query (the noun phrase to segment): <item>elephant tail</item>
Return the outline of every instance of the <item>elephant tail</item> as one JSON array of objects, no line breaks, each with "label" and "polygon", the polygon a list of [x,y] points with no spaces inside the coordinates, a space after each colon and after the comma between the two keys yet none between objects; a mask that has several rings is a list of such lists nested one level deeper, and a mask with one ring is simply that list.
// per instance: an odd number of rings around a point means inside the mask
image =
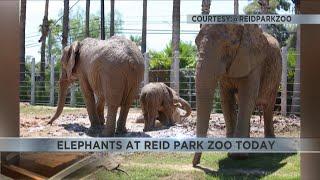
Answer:
[{"label": "elephant tail", "polygon": [[178,101],[181,105],[183,110],[187,111],[186,112],[185,114],[180,117],[184,117],[183,118],[190,116],[190,115],[192,111],[192,109],[190,105],[187,101],[180,97],[179,97]]}]

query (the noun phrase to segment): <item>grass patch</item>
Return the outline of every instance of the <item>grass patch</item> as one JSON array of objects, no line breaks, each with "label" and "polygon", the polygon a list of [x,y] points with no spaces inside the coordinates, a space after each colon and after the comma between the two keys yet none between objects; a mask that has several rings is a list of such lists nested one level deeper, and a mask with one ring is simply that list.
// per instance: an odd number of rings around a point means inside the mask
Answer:
[{"label": "grass patch", "polygon": [[[24,105],[20,104],[20,116],[22,117],[35,116],[47,116],[47,115],[51,116],[55,113],[56,107],[44,106],[38,106]],[[74,114],[83,113],[87,113],[86,109],[84,108],[78,108],[64,107],[62,115],[63,114],[69,114],[76,113]]]},{"label": "grass patch", "polygon": [[300,179],[300,156],[297,154],[252,154],[248,160],[232,160],[228,158],[226,153],[204,153],[201,161],[201,165],[197,168],[192,167],[191,163],[193,157],[193,153],[135,153],[128,155],[124,155],[124,159],[121,168],[126,171],[128,175],[124,173],[107,171],[100,169],[87,178],[90,179],[153,179]]}]

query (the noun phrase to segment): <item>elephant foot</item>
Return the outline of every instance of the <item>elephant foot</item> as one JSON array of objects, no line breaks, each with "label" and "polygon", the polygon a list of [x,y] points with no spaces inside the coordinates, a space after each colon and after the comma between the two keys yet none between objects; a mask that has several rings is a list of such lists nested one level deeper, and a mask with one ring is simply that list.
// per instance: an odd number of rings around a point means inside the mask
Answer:
[{"label": "elephant foot", "polygon": [[269,134],[265,134],[265,138],[275,138],[275,134],[273,133],[267,133]]},{"label": "elephant foot", "polygon": [[102,126],[92,126],[88,129],[87,133],[88,135],[93,136],[97,136],[102,132],[103,128]]},{"label": "elephant foot", "polygon": [[195,153],[192,163],[194,168],[196,166],[201,163],[200,162],[200,161],[202,153]]},{"label": "elephant foot", "polygon": [[147,132],[153,130],[150,128],[145,128],[144,127],[143,132]]},{"label": "elephant foot", "polygon": [[129,132],[128,131],[126,128],[120,128],[116,130],[116,134],[119,135],[125,134]]},{"label": "elephant foot", "polygon": [[115,133],[107,130],[105,129],[104,129],[101,134],[102,137],[114,137],[115,135]]},{"label": "elephant foot", "polygon": [[175,126],[175,123],[173,122],[169,122],[167,126],[169,127],[174,126]]},{"label": "elephant foot", "polygon": [[248,153],[228,153],[228,157],[234,160],[243,160],[248,159]]}]

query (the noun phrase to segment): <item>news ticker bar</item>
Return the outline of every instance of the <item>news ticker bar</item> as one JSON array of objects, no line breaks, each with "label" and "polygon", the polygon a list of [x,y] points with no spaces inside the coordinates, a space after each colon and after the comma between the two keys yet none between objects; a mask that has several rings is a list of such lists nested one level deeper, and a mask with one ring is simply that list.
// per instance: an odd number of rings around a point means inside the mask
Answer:
[{"label": "news ticker bar", "polygon": [[260,153],[293,153],[297,152],[320,153],[320,139],[281,138],[0,138],[0,152],[193,152],[214,151]]},{"label": "news ticker bar", "polygon": [[196,24],[320,24],[320,14],[290,15],[267,14],[263,15],[204,15],[195,14],[191,15],[187,15],[187,23]]}]

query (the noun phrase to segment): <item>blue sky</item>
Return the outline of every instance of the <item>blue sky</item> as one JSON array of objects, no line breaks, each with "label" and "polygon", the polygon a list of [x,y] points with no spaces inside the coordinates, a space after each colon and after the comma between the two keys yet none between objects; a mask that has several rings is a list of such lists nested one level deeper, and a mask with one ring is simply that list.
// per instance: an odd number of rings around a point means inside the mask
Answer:
[{"label": "blue sky", "polygon": [[[148,23],[147,28],[149,31],[147,35],[147,49],[158,50],[162,50],[171,39],[172,13],[172,0],[148,0]],[[39,26],[42,22],[44,12],[45,0],[28,0],[27,3],[26,32],[26,54],[35,57],[38,62],[40,58],[40,43],[37,43],[40,36],[39,30]],[[140,29],[133,35],[141,35],[142,17],[142,0],[115,0],[115,7],[116,11],[120,12],[124,21],[123,28],[126,29]],[[186,24],[186,15],[191,14],[201,14],[201,0],[181,0],[181,40],[193,42],[199,28],[199,24]],[[233,0],[213,0],[211,6],[211,12],[214,14],[233,14]],[[63,0],[50,0],[49,5],[49,19],[58,19],[63,9]],[[92,14],[97,14],[100,10],[100,0],[91,0],[91,6],[90,10]],[[85,9],[85,1],[82,0],[74,6],[70,13],[71,15],[79,9]],[[249,2],[246,0],[239,0],[239,8],[240,14],[243,14],[243,9]],[[110,0],[105,0],[105,14],[109,13],[110,7]],[[70,0],[70,7],[78,1]],[[153,31],[156,30],[160,30],[166,32],[160,34]],[[124,35],[128,37],[130,34],[125,33]],[[188,31],[188,33],[184,33],[184,31]]]}]

